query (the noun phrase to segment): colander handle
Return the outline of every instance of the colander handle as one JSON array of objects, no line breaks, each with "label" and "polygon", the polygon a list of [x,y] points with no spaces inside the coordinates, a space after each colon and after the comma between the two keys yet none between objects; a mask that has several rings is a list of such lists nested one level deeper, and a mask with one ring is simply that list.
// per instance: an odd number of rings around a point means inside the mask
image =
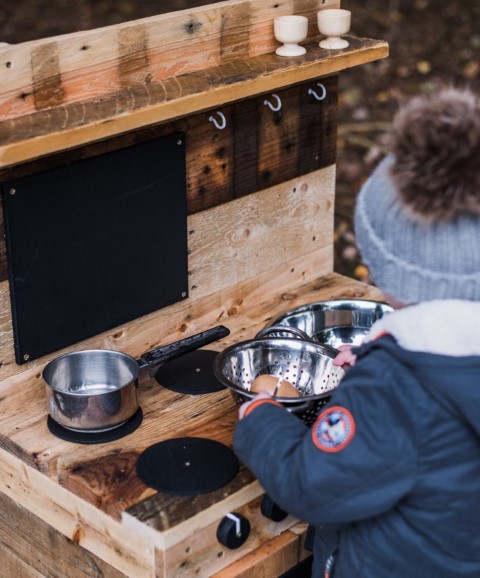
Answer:
[{"label": "colander handle", "polygon": [[325,354],[332,359],[336,357],[341,351],[328,344],[319,342],[313,339],[306,333],[302,330],[293,327],[280,325],[274,325],[269,327],[268,327],[261,330],[257,333],[256,338],[262,338],[274,333],[291,333],[295,337],[302,340],[314,343],[318,346],[322,348]]},{"label": "colander handle", "polygon": [[261,338],[266,337],[271,334],[280,332],[283,333],[288,333],[292,334],[296,338],[308,341],[312,341],[308,334],[301,330],[297,328],[287,326],[279,325],[274,325],[261,330],[257,333],[256,338]]}]

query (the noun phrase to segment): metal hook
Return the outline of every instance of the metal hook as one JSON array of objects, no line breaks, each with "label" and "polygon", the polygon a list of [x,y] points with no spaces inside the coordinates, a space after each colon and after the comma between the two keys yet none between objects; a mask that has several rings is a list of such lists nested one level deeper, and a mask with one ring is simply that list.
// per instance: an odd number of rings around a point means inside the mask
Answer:
[{"label": "metal hook", "polygon": [[222,112],[218,111],[215,113],[220,117],[221,123],[221,124],[218,123],[216,119],[212,116],[210,116],[208,120],[213,123],[216,128],[220,130],[223,130],[226,126],[227,122],[225,116]]},{"label": "metal hook", "polygon": [[274,92],[271,96],[277,101],[277,105],[272,105],[271,101],[265,100],[264,101],[264,105],[268,106],[273,112],[277,112],[281,110],[282,104],[280,97],[276,94]]},{"label": "metal hook", "polygon": [[314,96],[314,98],[320,101],[325,99],[327,95],[327,91],[325,87],[322,83],[316,83],[317,85],[321,90],[321,95],[317,94],[315,90],[311,88],[308,90],[308,94]]}]

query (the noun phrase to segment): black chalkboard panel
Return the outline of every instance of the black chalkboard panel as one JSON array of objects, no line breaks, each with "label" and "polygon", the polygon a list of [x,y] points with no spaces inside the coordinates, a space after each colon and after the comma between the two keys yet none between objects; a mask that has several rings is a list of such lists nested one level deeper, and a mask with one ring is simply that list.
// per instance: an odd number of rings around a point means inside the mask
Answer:
[{"label": "black chalkboard panel", "polygon": [[60,349],[186,298],[188,293],[187,212],[184,134],[178,133],[61,167],[2,183],[2,189],[16,362],[20,364]]}]

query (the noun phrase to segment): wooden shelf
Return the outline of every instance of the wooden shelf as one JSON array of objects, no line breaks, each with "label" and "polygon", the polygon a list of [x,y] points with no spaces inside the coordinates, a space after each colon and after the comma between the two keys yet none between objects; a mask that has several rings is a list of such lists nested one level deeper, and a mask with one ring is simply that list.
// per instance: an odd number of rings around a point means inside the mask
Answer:
[{"label": "wooden shelf", "polygon": [[273,53],[264,54],[169,78],[162,81],[117,91],[103,97],[57,106],[6,120],[0,124],[0,169],[142,128],[182,117],[292,85],[334,74],[342,70],[386,57],[388,53],[388,43],[377,40],[349,37],[350,45],[346,50],[330,51],[318,48],[318,42],[307,45],[307,52],[304,56],[293,58],[282,58]]}]

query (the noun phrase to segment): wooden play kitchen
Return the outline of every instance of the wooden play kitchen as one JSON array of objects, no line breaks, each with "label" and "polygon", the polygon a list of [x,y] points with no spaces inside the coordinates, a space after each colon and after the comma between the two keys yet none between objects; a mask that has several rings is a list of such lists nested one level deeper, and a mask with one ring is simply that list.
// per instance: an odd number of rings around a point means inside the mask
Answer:
[{"label": "wooden play kitchen", "polygon": [[[0,48],[0,173],[4,232],[0,246],[0,541],[3,577],[230,577],[281,576],[310,554],[302,548],[307,525],[275,509],[251,474],[232,458],[232,436],[237,413],[231,394],[215,380],[210,370],[217,351],[251,337],[284,312],[305,304],[335,298],[379,298],[376,289],[333,273],[333,232],[338,72],[388,56],[386,42],[350,36],[345,50],[320,49],[316,12],[341,5],[337,0],[299,0],[270,4],[257,0],[230,0],[104,28]],[[56,358],[80,350],[113,350],[134,357],[221,324],[230,335],[162,366],[139,384],[139,408],[124,429],[94,439],[56,427],[49,415],[43,369]],[[309,18],[305,55],[279,57],[273,30],[274,17],[291,14]],[[178,457],[190,474],[184,494],[146,483],[156,471],[168,471]],[[219,464],[227,469],[223,484],[211,483],[210,474]],[[209,472],[196,475],[197,444],[205,442],[198,450]],[[197,477],[201,488],[187,486]]]}]

